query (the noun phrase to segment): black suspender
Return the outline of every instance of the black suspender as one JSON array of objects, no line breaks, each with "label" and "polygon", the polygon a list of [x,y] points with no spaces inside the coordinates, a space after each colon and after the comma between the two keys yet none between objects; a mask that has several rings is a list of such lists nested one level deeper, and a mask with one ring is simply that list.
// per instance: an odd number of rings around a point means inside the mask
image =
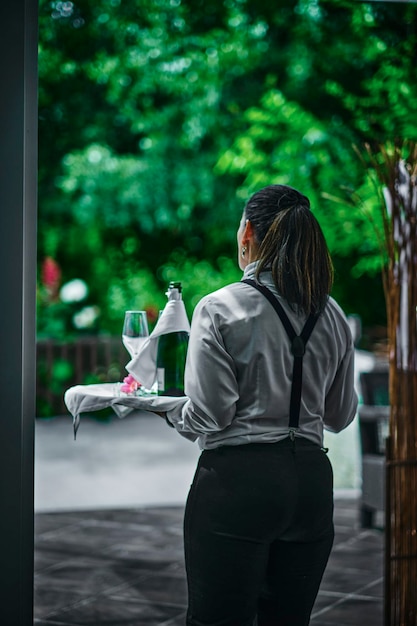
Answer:
[{"label": "black suspender", "polygon": [[252,286],[262,293],[269,301],[279,316],[291,343],[291,351],[294,357],[289,420],[289,429],[298,429],[301,400],[302,386],[303,357],[306,345],[319,316],[311,313],[308,317],[300,335],[297,335],[286,313],[279,301],[267,287],[250,279],[246,279],[241,281]]}]

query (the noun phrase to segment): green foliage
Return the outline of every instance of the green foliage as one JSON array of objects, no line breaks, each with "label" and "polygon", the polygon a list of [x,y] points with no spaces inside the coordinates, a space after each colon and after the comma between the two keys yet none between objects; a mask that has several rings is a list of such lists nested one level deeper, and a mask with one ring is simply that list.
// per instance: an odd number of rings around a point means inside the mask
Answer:
[{"label": "green foliage", "polygon": [[[193,208],[204,199],[211,186],[211,181],[206,166],[197,177],[182,161],[173,163],[171,169],[164,165],[164,149],[160,154],[156,149],[149,157],[128,155],[118,156],[107,147],[93,143],[81,152],[74,152],[66,156],[63,162],[63,175],[59,182],[59,187],[63,194],[63,200],[68,206],[68,211],[80,226],[95,224],[100,220],[103,227],[110,229],[116,228],[121,229],[136,224],[145,235],[170,228],[186,232],[190,230],[190,219]],[[183,189],[187,190],[188,198],[182,198]],[[155,185],[156,179],[160,183]]]},{"label": "green foliage", "polygon": [[302,190],[308,197],[325,233],[331,253],[345,258],[355,252],[360,253],[350,270],[356,279],[363,274],[372,273],[380,269],[381,262],[375,228],[382,229],[378,197],[369,181],[365,179],[360,189],[353,194],[354,185],[358,175],[359,161],[352,168],[346,169],[346,162],[353,159],[336,125],[323,123],[311,114],[305,111],[296,103],[287,101],[281,92],[271,89],[262,99],[259,107],[248,109],[244,117],[248,124],[246,132],[236,138],[232,146],[223,153],[217,164],[217,171],[236,173],[245,176],[238,192],[244,198],[260,187],[273,183],[288,184]]},{"label": "green foliage", "polygon": [[181,280],[183,285],[184,299],[188,314],[191,316],[193,310],[195,306],[202,297],[230,283],[241,280],[241,272],[237,267],[237,263],[226,257],[219,257],[216,261],[215,267],[208,260],[199,260],[188,257],[184,250],[177,250],[173,254],[166,265],[161,268],[161,274],[167,284],[173,280]]},{"label": "green foliage", "polygon": [[[372,220],[377,220],[375,195],[351,146],[415,134],[414,110],[417,7],[411,4],[314,0],[257,1],[253,0],[79,0],[66,2],[39,0],[39,263],[51,255],[62,269],[61,285],[77,277],[86,281],[90,292],[83,303],[65,304],[57,297],[45,297],[40,278],[38,318],[39,334],[62,337],[79,332],[119,333],[125,308],[146,308],[151,316],[164,305],[166,282],[174,277],[182,280],[189,313],[202,295],[240,277],[234,261],[236,229],[247,195],[264,184],[278,182],[293,185],[308,195],[328,239],[337,270],[335,293],[347,310],[361,314],[364,320],[380,322],[384,319],[379,278],[380,254]],[[73,319],[84,307],[93,307],[98,316],[93,325],[80,332]]]}]

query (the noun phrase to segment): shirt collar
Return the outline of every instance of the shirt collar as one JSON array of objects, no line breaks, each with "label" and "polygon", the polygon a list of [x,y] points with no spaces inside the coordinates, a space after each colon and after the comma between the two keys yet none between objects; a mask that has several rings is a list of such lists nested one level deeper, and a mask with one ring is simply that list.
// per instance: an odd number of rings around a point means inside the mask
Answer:
[{"label": "shirt collar", "polygon": [[[261,272],[262,277],[261,282],[267,287],[275,294],[278,295],[272,276],[271,270],[267,269],[263,269]],[[256,279],[256,272],[258,264],[258,261],[254,261],[246,266],[241,280],[248,279]]]},{"label": "shirt collar", "polygon": [[242,279],[246,279],[251,278],[251,279],[255,278],[256,269],[259,262],[255,261],[247,265],[244,271]]}]

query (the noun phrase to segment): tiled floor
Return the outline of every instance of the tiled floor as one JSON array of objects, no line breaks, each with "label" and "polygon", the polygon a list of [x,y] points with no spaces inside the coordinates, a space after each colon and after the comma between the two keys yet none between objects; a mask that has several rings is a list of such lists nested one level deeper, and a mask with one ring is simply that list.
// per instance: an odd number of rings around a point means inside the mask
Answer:
[{"label": "tiled floor", "polygon": [[[35,582],[35,626],[179,626],[185,624],[186,592],[182,545],[182,507],[167,506],[75,512],[37,513],[36,518]],[[358,502],[354,499],[336,499],[336,541],[312,616],[312,626],[382,626],[383,593],[382,588],[383,534],[380,530],[361,530],[358,526]]]}]

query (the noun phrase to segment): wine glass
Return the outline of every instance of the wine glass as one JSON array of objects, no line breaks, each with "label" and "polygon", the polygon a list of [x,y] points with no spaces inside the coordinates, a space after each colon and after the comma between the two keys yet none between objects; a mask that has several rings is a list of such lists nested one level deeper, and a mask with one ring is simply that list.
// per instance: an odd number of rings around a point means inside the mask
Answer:
[{"label": "wine glass", "polygon": [[123,325],[122,338],[123,343],[130,355],[132,359],[137,355],[143,343],[149,335],[149,332],[146,311],[126,311]]}]

